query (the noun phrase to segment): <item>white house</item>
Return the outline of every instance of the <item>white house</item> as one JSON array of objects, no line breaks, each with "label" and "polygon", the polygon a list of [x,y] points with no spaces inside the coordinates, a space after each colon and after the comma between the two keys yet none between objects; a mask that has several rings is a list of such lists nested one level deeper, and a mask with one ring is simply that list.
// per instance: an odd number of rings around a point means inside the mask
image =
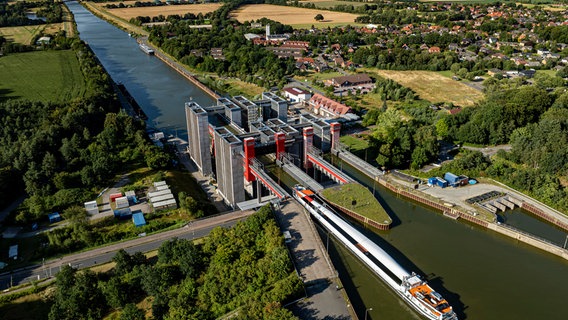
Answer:
[{"label": "white house", "polygon": [[303,102],[309,100],[311,97],[311,93],[308,92],[304,90],[294,87],[288,87],[290,88],[285,88],[283,89],[285,98],[293,102]]}]

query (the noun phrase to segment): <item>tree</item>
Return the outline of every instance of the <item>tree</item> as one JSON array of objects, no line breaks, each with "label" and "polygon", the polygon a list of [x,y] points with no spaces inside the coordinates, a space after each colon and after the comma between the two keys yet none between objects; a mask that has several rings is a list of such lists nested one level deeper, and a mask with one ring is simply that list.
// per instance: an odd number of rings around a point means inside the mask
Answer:
[{"label": "tree", "polygon": [[322,21],[324,20],[324,16],[321,14],[319,13],[313,18],[317,21]]},{"label": "tree", "polygon": [[120,316],[119,320],[143,320],[145,319],[145,315],[144,311],[136,306],[135,304],[129,303],[124,308],[120,315]]}]

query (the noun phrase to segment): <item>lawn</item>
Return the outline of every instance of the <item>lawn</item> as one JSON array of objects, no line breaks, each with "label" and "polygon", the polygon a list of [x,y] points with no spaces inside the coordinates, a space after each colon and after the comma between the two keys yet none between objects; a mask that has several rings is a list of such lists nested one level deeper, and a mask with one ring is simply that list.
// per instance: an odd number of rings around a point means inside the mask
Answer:
[{"label": "lawn", "polygon": [[320,192],[323,197],[327,200],[356,213],[379,223],[391,224],[392,220],[378,201],[367,188],[358,183],[351,183],[325,189]]},{"label": "lawn", "polygon": [[368,141],[360,138],[358,138],[352,135],[345,135],[340,137],[340,142],[346,146],[348,147],[351,152],[356,153],[364,150],[368,148],[370,146],[369,145]]},{"label": "lawn", "polygon": [[71,100],[74,98],[84,96],[86,88],[83,77],[76,57],[74,52],[70,50],[59,50],[57,51],[40,51],[12,54],[0,58],[0,101],[6,98],[25,99],[48,102],[62,102]]},{"label": "lawn", "polygon": [[[236,10],[231,13],[231,16],[236,18],[240,22],[255,20],[264,17],[298,28],[304,28],[314,26],[319,28],[328,26],[351,25],[355,25],[354,20],[359,16],[354,14],[313,9],[300,8],[296,7],[272,5],[266,4],[255,4],[253,5],[245,5],[241,6]],[[317,21],[313,19],[317,14],[321,14],[325,17],[323,21]]]},{"label": "lawn", "polygon": [[363,68],[362,71],[377,75],[394,80],[400,84],[411,89],[418,94],[420,99],[427,100],[433,103],[442,102],[450,102],[456,105],[463,106],[471,106],[484,97],[483,93],[468,86],[460,82],[431,71],[405,71],[383,70],[368,68]]}]

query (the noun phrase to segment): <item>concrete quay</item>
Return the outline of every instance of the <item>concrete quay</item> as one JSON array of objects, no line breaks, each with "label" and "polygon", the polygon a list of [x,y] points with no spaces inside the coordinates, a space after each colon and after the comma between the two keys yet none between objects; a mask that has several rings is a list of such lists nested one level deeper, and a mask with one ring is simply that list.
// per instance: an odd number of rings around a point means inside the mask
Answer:
[{"label": "concrete quay", "polygon": [[336,271],[314,226],[309,215],[300,204],[293,199],[280,203],[280,208],[276,213],[277,220],[282,230],[290,232],[292,238],[288,245],[296,269],[305,285],[307,298],[302,299],[289,306],[295,315],[303,319],[356,319],[356,315],[352,310],[346,294],[341,284]]},{"label": "concrete quay", "polygon": [[491,183],[479,183],[456,188],[443,188],[421,185],[416,189],[406,181],[402,181],[390,174],[385,175],[378,179],[374,171],[361,170],[361,166],[351,162],[349,157],[343,157],[342,160],[357,168],[364,174],[378,182],[392,191],[414,201],[421,203],[440,211],[447,217],[453,219],[463,219],[512,238],[568,260],[568,250],[538,237],[499,223],[485,219],[481,219],[482,215],[477,213],[479,209],[467,203],[466,199],[494,190],[510,195],[522,202],[522,208],[566,230],[568,226],[568,217],[561,213],[521,193],[495,181]]}]

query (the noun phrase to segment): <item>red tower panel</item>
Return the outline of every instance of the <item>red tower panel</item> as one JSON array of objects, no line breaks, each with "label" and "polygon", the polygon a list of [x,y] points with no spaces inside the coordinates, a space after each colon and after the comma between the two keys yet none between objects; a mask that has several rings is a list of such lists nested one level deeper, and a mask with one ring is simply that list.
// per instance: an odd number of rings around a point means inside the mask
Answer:
[{"label": "red tower panel", "polygon": [[253,138],[247,138],[245,139],[244,140],[244,151],[245,155],[244,164],[244,175],[245,179],[249,182],[255,181],[255,177],[252,173],[250,167],[251,160],[255,157],[255,139]]},{"label": "red tower panel", "polygon": [[312,167],[312,163],[308,160],[308,152],[312,149],[313,143],[313,128],[311,127],[306,127],[308,128],[303,128],[304,152],[304,161],[303,163],[305,168],[310,168]]},{"label": "red tower panel", "polygon": [[339,147],[339,143],[340,133],[341,126],[340,123],[335,122],[330,124],[331,128],[331,149],[334,150]]},{"label": "red tower panel", "polygon": [[285,148],[286,134],[281,132],[277,132],[276,134],[275,132],[276,150],[276,159],[280,161],[285,152]]}]

